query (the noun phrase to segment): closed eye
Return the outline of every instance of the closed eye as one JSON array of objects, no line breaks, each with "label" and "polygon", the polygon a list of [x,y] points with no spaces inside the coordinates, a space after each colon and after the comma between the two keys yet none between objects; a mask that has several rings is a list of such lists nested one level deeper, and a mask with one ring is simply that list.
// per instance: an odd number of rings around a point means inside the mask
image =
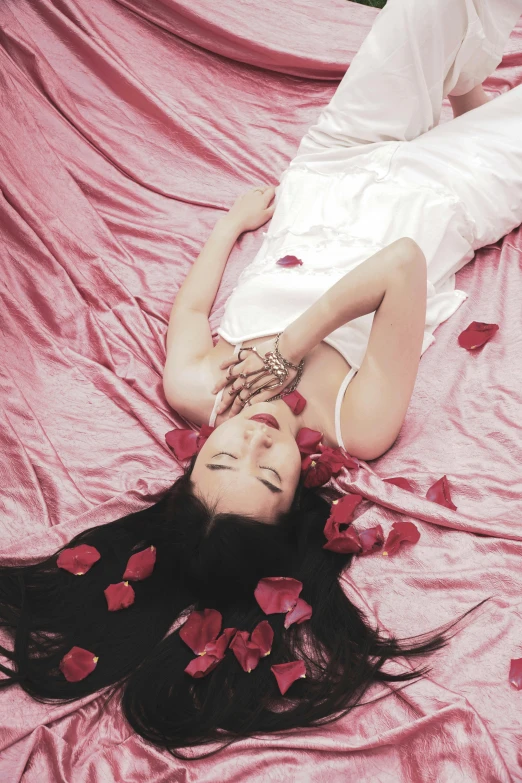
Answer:
[{"label": "closed eye", "polygon": [[[280,475],[276,470],[272,468],[267,466],[263,466],[259,465],[260,468],[270,470],[275,473],[275,474],[279,479],[282,482],[281,476]],[[234,458],[234,459],[238,459],[236,456],[231,454],[227,452],[221,452],[217,454],[213,456],[213,458],[220,455],[221,454],[225,454]]]}]

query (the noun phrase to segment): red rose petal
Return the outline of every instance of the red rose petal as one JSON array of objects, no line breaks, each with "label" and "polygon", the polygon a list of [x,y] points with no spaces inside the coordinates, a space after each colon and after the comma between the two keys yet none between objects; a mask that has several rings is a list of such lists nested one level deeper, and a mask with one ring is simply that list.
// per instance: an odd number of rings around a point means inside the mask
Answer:
[{"label": "red rose petal", "polygon": [[94,563],[95,563],[102,557],[96,548],[85,544],[82,544],[75,547],[63,550],[58,556],[57,561],[57,566],[62,569],[67,571],[75,575],[82,575],[88,572]]},{"label": "red rose petal", "polygon": [[338,553],[347,554],[355,554],[360,552],[362,548],[362,545],[357,532],[353,527],[349,527],[347,530],[331,538],[323,547],[324,549]]},{"label": "red rose petal", "polygon": [[413,488],[409,481],[402,477],[395,477],[393,478],[383,479],[384,483],[389,483],[397,486],[403,489],[408,491],[413,492]]},{"label": "red rose petal", "polygon": [[194,678],[201,678],[205,676],[215,669],[220,661],[220,659],[213,656],[205,654],[192,659],[184,670],[188,674]]},{"label": "red rose petal", "polygon": [[254,595],[257,602],[260,607],[267,615],[286,612],[292,609],[297,602],[298,598],[303,586],[302,582],[292,578],[282,577],[268,577],[260,580],[255,588]]},{"label": "red rose petal", "polygon": [[206,644],[204,650],[206,654],[211,655],[217,659],[218,661],[223,659],[227,648],[231,639],[232,639],[238,630],[234,628],[226,628],[223,632],[217,639]]},{"label": "red rose petal", "polygon": [[68,682],[77,682],[87,677],[96,667],[98,659],[92,652],[80,647],[75,646],[61,659],[59,667]]},{"label": "red rose petal", "polygon": [[109,585],[104,591],[108,606],[108,611],[117,611],[131,606],[135,600],[135,593],[131,585],[127,582],[123,582]]},{"label": "red rose petal", "polygon": [[330,480],[332,476],[332,471],[330,466],[318,460],[311,460],[309,466],[306,470],[306,473],[304,481],[304,486],[308,488],[313,488],[322,486]]},{"label": "red rose petal", "polygon": [[216,641],[221,628],[222,620],[222,616],[219,611],[212,609],[205,609],[202,611],[193,611],[189,616],[179,631],[179,636],[189,647],[196,655],[202,655],[205,651],[206,646],[210,643]]},{"label": "red rose petal", "polygon": [[384,542],[384,535],[381,524],[378,525],[359,532],[359,537],[362,547],[361,555],[369,554],[379,549]]},{"label": "red rose petal", "polygon": [[401,543],[405,542],[416,543],[420,537],[420,533],[416,526],[410,522],[405,521],[403,522],[394,522],[386,540],[386,542],[382,554],[386,556],[389,555],[393,555],[400,547]]},{"label": "red rose petal", "polygon": [[299,415],[304,409],[306,405],[306,399],[296,390],[295,390],[283,396],[282,399],[290,408],[295,415]]},{"label": "red rose petal", "polygon": [[256,668],[261,657],[261,648],[249,640],[249,633],[246,631],[238,631],[230,644],[230,648],[233,652],[236,658],[245,672],[249,673]]},{"label": "red rose petal", "polygon": [[431,501],[437,503],[453,510],[458,509],[451,500],[449,485],[445,475],[430,487],[426,494],[426,498]]},{"label": "red rose petal", "polygon": [[490,340],[499,329],[498,324],[493,324],[473,321],[458,337],[458,342],[460,346],[469,350],[473,350],[483,345]]},{"label": "red rose petal", "polygon": [[266,656],[270,654],[274,635],[273,629],[268,621],[264,620],[257,625],[252,632],[251,637],[251,642],[259,648],[261,656]]},{"label": "red rose petal", "polygon": [[181,461],[189,459],[199,451],[198,440],[201,436],[196,431],[189,429],[181,429],[177,428],[166,433],[165,438],[167,444],[173,451],[177,459]]},{"label": "red rose petal", "polygon": [[301,455],[310,455],[318,452],[318,446],[323,436],[323,433],[306,427],[302,427],[297,434],[296,441]]},{"label": "red rose petal", "polygon": [[132,555],[129,559],[123,576],[123,580],[139,581],[148,578],[153,572],[156,559],[156,550],[153,545]]},{"label": "red rose petal", "polygon": [[303,264],[302,260],[298,259],[296,256],[288,255],[279,259],[275,264],[286,267],[291,267]]},{"label": "red rose petal", "polygon": [[324,535],[329,540],[341,533],[340,525],[350,525],[353,520],[355,509],[362,500],[362,496],[357,494],[348,493],[340,499],[333,502],[331,506],[331,511],[324,528]]},{"label": "red rose petal", "polygon": [[307,602],[300,598],[299,598],[295,606],[287,614],[285,618],[284,627],[288,628],[295,623],[299,624],[311,618],[312,614],[312,607]]},{"label": "red rose petal", "polygon": [[280,692],[283,696],[287,692],[290,687],[297,679],[306,677],[306,671],[304,661],[301,660],[297,661],[273,665],[271,669],[277,681]]},{"label": "red rose petal", "polygon": [[512,659],[511,662],[509,676],[509,682],[518,690],[522,690],[522,658],[517,659]]}]

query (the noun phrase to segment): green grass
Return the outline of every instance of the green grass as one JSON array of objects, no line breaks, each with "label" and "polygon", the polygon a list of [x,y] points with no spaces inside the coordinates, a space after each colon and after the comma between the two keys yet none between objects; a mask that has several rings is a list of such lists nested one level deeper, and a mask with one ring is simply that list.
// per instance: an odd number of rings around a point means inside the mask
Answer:
[{"label": "green grass", "polygon": [[359,4],[363,4],[369,6],[380,8],[383,8],[386,3],[386,0],[350,0],[353,2],[358,2]]}]

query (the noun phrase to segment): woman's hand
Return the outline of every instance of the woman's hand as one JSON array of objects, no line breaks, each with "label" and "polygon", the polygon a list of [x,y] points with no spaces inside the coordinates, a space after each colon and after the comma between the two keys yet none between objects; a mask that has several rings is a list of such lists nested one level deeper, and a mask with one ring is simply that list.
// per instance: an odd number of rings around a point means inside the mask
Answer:
[{"label": "woman's hand", "polygon": [[[229,419],[241,411],[244,406],[239,397],[240,392],[243,399],[266,383],[272,384],[277,380],[271,373],[256,381],[256,375],[249,376],[245,378],[241,377],[241,373],[246,374],[263,370],[263,361],[265,353],[275,350],[275,338],[271,338],[256,347],[259,355],[252,351],[242,351],[243,361],[239,362],[235,356],[221,363],[222,376],[213,389],[214,394],[224,388],[222,400],[217,410],[217,415],[222,414],[230,408]],[[286,381],[281,385],[270,389],[264,390],[250,399],[250,404],[266,401],[279,394],[291,384],[298,372],[289,367]],[[252,382],[252,386],[248,389],[242,385]]]},{"label": "woman's hand", "polygon": [[238,197],[225,217],[227,221],[232,222],[237,228],[240,233],[250,230],[254,230],[265,224],[273,215],[275,208],[275,204],[269,204],[274,197],[276,188],[273,186],[261,185],[248,191],[244,194]]}]

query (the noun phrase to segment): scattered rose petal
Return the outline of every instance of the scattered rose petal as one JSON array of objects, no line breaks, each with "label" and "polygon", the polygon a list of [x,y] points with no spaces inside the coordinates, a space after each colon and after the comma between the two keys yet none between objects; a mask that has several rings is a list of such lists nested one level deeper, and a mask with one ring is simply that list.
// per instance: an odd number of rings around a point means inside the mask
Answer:
[{"label": "scattered rose petal", "polygon": [[306,677],[306,671],[304,661],[300,660],[292,662],[272,665],[271,669],[277,681],[281,695],[284,695],[290,687],[297,679]]},{"label": "scattered rose petal", "polygon": [[324,433],[305,427],[299,430],[296,437],[296,442],[301,455],[307,455],[316,454],[318,451],[318,446],[323,436]]},{"label": "scattered rose petal", "polygon": [[261,650],[259,646],[249,640],[249,633],[246,631],[237,631],[230,645],[230,647],[244,671],[249,673],[256,668],[261,657]]},{"label": "scattered rose petal", "polygon": [[132,555],[129,559],[123,576],[123,580],[140,581],[149,577],[153,572],[156,559],[156,549],[153,545]]},{"label": "scattered rose petal", "polygon": [[522,658],[517,659],[512,659],[510,667],[509,678],[510,683],[518,690],[522,690]]},{"label": "scattered rose petal", "polygon": [[273,629],[268,621],[264,620],[257,625],[252,632],[251,637],[251,642],[256,645],[259,649],[262,657],[266,656],[270,654],[274,635]]},{"label": "scattered rose petal", "polygon": [[381,548],[384,542],[384,535],[381,524],[358,532],[362,548],[361,555],[370,554]]},{"label": "scattered rose petal", "polygon": [[397,486],[403,489],[408,491],[413,492],[413,488],[409,481],[402,477],[395,477],[382,480],[386,483],[389,483]]},{"label": "scattered rose petal", "polygon": [[284,577],[270,577],[261,579],[255,589],[254,594],[256,600],[261,609],[268,615],[276,613],[280,613],[287,612],[293,608],[297,602],[298,598],[303,586],[302,582],[292,578]]},{"label": "scattered rose petal", "polygon": [[405,542],[416,543],[420,537],[420,533],[416,526],[410,522],[405,521],[403,522],[394,522],[386,540],[386,542],[382,554],[386,556],[395,554],[400,547],[401,543]]},{"label": "scattered rose petal", "polygon": [[362,496],[357,494],[348,493],[340,499],[333,502],[331,506],[330,514],[326,522],[324,529],[324,535],[329,540],[341,533],[341,525],[350,525],[353,520],[354,513],[356,508],[362,500]]},{"label": "scattered rose petal", "polygon": [[211,641],[206,644],[204,648],[205,654],[211,655],[219,660],[223,659],[227,648],[231,639],[232,639],[238,630],[234,628],[226,628],[223,632],[215,641]]},{"label": "scattered rose petal", "polygon": [[96,548],[85,544],[82,544],[75,547],[63,550],[58,556],[57,561],[57,566],[62,569],[67,571],[75,575],[83,575],[90,570],[93,564],[97,562],[101,556]]},{"label": "scattered rose petal", "polygon": [[498,324],[493,324],[473,321],[458,337],[458,342],[460,346],[469,350],[473,350],[483,345],[490,340],[499,329]]},{"label": "scattered rose petal", "polygon": [[287,613],[285,618],[284,627],[288,629],[291,625],[295,623],[299,624],[311,618],[312,616],[312,607],[305,601],[301,598],[299,598],[295,606]]},{"label": "scattered rose petal", "polygon": [[204,443],[208,438],[214,431],[215,427],[207,425],[208,424],[203,424],[200,429],[200,432],[197,441],[198,451],[202,447]]},{"label": "scattered rose petal", "polygon": [[446,475],[445,475],[430,487],[426,494],[426,498],[431,501],[437,503],[453,510],[458,509],[453,503],[451,499],[449,486]]},{"label": "scattered rose petal", "polygon": [[359,461],[355,458],[351,457],[347,452],[339,448],[334,448],[327,446],[322,446],[321,449],[320,461],[331,466],[332,474],[335,475],[341,471],[343,467],[350,468],[359,468]]},{"label": "scattered rose petal", "polygon": [[201,678],[205,676],[215,669],[220,661],[220,659],[210,655],[202,655],[192,659],[184,670],[188,674],[194,678]]},{"label": "scattered rose petal", "polygon": [[356,554],[360,552],[362,548],[362,545],[357,532],[353,527],[349,527],[347,530],[331,538],[323,547],[324,549],[338,553],[347,554]]},{"label": "scattered rose petal", "polygon": [[177,428],[166,433],[165,438],[167,444],[173,451],[176,457],[180,461],[184,461],[190,458],[199,451],[198,440],[199,436],[198,432],[190,429],[181,429]]},{"label": "scattered rose petal", "polygon": [[179,631],[179,636],[189,647],[196,655],[203,655],[207,644],[211,642],[215,642],[221,629],[222,620],[222,616],[219,611],[212,609],[205,609],[202,611],[193,611],[189,616]]},{"label": "scattered rose petal", "polygon": [[291,255],[287,255],[279,259],[275,264],[286,267],[291,267],[303,264],[302,260],[299,259],[295,256]]},{"label": "scattered rose petal", "polygon": [[117,611],[131,606],[135,600],[135,592],[131,585],[127,582],[123,582],[109,585],[104,591],[108,606],[108,611]]},{"label": "scattered rose petal", "polygon": [[310,460],[310,461],[305,469],[306,473],[304,481],[304,486],[308,488],[313,488],[325,485],[331,479],[332,473],[331,467],[318,459]]},{"label": "scattered rose petal", "polygon": [[96,667],[98,659],[93,653],[83,648],[74,645],[69,652],[61,659],[59,667],[68,682],[77,682],[87,677]]},{"label": "scattered rose petal", "polygon": [[290,408],[295,415],[299,415],[304,409],[306,405],[306,399],[296,390],[295,390],[283,396],[282,399]]}]

